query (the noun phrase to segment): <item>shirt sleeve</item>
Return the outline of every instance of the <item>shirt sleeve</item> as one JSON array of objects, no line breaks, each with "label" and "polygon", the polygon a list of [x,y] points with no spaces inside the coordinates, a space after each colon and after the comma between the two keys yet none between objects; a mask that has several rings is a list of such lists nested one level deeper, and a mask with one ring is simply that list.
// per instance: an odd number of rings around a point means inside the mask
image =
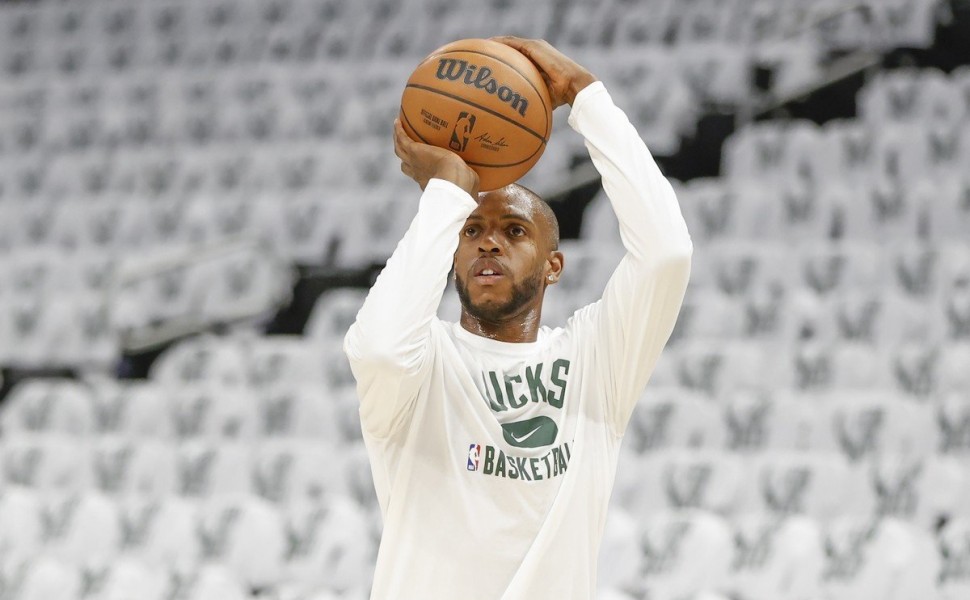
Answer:
[{"label": "shirt sleeve", "polygon": [[569,119],[570,125],[583,136],[594,165],[602,176],[603,186],[617,217],[625,254],[608,282],[601,300],[588,308],[587,321],[591,324],[598,363],[606,376],[605,409],[616,434],[621,435],[671,333],[681,307],[689,277],[692,252],[692,243],[674,191],[626,115],[616,106],[601,82],[595,82],[582,90],[575,99]]},{"label": "shirt sleeve", "polygon": [[361,418],[365,431],[377,438],[387,437],[405,421],[412,412],[417,394],[431,361],[431,328],[441,300],[457,247],[460,230],[468,216],[477,206],[477,202],[465,191],[448,181],[433,178],[425,188],[416,215],[369,292],[362,307],[344,339],[344,347],[357,383]]}]

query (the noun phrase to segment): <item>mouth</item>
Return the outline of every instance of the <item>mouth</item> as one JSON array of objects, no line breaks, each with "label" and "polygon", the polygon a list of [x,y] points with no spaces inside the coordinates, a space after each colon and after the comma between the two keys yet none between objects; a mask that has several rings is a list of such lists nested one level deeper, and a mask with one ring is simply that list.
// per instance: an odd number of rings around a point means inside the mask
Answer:
[{"label": "mouth", "polygon": [[474,263],[472,271],[474,280],[481,285],[490,285],[496,283],[505,276],[500,264],[495,259],[479,259]]}]

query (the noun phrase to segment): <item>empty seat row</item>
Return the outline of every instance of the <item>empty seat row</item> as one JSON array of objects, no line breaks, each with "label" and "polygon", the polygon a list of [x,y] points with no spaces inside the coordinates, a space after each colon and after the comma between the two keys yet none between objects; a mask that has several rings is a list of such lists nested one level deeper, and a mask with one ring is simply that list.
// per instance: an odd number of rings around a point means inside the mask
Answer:
[{"label": "empty seat row", "polygon": [[[42,494],[28,488],[9,486],[0,491],[0,543],[5,549],[0,566],[6,574],[20,572],[20,577],[4,578],[13,585],[3,588],[9,597],[19,599],[103,597],[171,598],[173,593],[182,598],[251,598],[255,590],[271,591],[280,586],[312,588],[342,593],[360,590],[372,569],[376,538],[369,516],[349,498],[336,494],[311,502],[280,506],[249,494],[228,494],[203,500],[193,500],[174,496],[155,498],[140,496],[114,498],[95,492],[64,494]],[[43,586],[49,595],[40,595],[34,586]],[[116,596],[101,596],[113,587]],[[34,581],[44,573],[49,581]],[[77,589],[80,583],[96,589]]]},{"label": "empty seat row", "polygon": [[955,122],[935,121],[894,122],[888,119],[858,120],[833,120],[821,126],[803,120],[765,121],[747,125],[735,131],[726,140],[722,155],[722,172],[731,180],[756,182],[765,187],[776,188],[795,185],[821,189],[834,185],[855,188],[868,183],[888,181],[904,190],[911,190],[923,181],[961,174],[960,166],[970,160],[970,128],[966,127],[967,118],[961,114]]},{"label": "empty seat row", "polygon": [[852,462],[895,455],[908,457],[947,456],[961,458],[970,453],[970,430],[966,421],[970,411],[970,395],[952,391],[933,399],[914,399],[890,390],[881,392],[844,390],[796,392],[779,390],[766,391],[740,390],[727,391],[713,398],[697,388],[668,385],[655,381],[632,413],[626,434],[625,450],[642,455],[673,450],[700,450],[709,454],[729,450],[743,457],[770,457],[780,453],[831,454]]},{"label": "empty seat row", "polygon": [[334,494],[346,495],[361,507],[376,508],[376,502],[363,445],[330,438],[310,439],[272,439],[257,443],[226,440],[218,442],[195,439],[174,443],[158,439],[144,439],[107,435],[85,440],[53,434],[12,432],[0,442],[0,482],[52,493],[81,492],[91,490],[121,498],[130,496],[210,498],[230,494],[253,494],[275,503],[318,502]]},{"label": "empty seat row", "polygon": [[[258,241],[286,260],[301,264],[332,265],[349,268],[362,267],[385,260],[410,222],[418,195],[395,191],[356,187],[277,195],[270,192],[223,197],[208,193],[179,198],[173,195],[151,202],[120,196],[58,202],[41,202],[2,206],[7,218],[0,224],[0,261],[13,270],[0,278],[0,291],[44,289],[45,285],[67,287],[53,278],[25,278],[20,275],[55,275],[65,270],[57,262],[76,264],[75,256],[90,256],[97,264],[102,256],[112,266],[120,265],[117,255],[138,258],[188,246],[204,246],[243,240]],[[71,283],[79,278],[68,275]]]},{"label": "empty seat row", "polygon": [[792,344],[768,343],[762,340],[738,340],[690,339],[670,345],[661,358],[653,377],[657,384],[676,385],[698,390],[716,396],[740,389],[811,391],[815,392],[838,391],[859,392],[877,390],[895,391],[916,397],[925,397],[970,389],[965,367],[970,356],[967,343],[952,344],[905,342],[891,348],[883,348],[866,342],[852,341],[830,342],[809,340]]},{"label": "empty seat row", "polygon": [[29,379],[19,384],[11,391],[0,412],[0,427],[4,433],[42,432],[76,436],[89,439],[102,435],[166,439],[252,440],[268,438],[294,438],[351,441],[361,438],[356,421],[356,403],[352,388],[334,386],[328,382],[326,372],[335,358],[321,348],[286,363],[287,354],[273,351],[250,357],[251,370],[241,370],[227,352],[194,353],[197,364],[167,362],[161,372],[168,381],[131,383],[50,379]]},{"label": "empty seat row", "polygon": [[795,600],[799,598],[824,598],[834,600],[884,600],[888,598],[949,600],[963,597],[969,586],[965,560],[970,550],[966,541],[968,524],[965,518],[948,523],[937,535],[924,531],[896,518],[842,517],[825,521],[797,517],[784,519],[756,516],[726,520],[709,511],[686,510],[665,512],[643,519],[615,509],[608,516],[600,564],[600,599],[621,600],[648,598],[704,600],[734,598],[757,600]]},{"label": "empty seat row", "polygon": [[958,125],[965,123],[970,112],[970,96],[966,95],[970,87],[970,66],[959,66],[948,74],[934,68],[904,68],[880,72],[860,90],[857,99],[860,115],[865,123],[901,122],[906,123],[937,123],[943,125]]},{"label": "empty seat row", "polygon": [[831,346],[845,342],[870,344],[877,347],[892,348],[911,343],[944,345],[970,341],[970,290],[966,286],[928,298],[915,298],[891,290],[855,288],[842,290],[822,296],[804,289],[784,289],[774,285],[756,285],[740,294],[731,295],[720,290],[695,289],[689,292],[682,307],[670,344],[694,340],[757,340],[767,343],[789,344],[802,341]]}]

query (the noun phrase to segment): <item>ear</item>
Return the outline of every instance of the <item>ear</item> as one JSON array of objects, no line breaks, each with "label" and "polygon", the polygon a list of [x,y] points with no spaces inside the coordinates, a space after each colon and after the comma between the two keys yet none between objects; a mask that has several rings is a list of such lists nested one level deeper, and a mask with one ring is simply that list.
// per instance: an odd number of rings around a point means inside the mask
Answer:
[{"label": "ear", "polygon": [[551,285],[557,283],[564,267],[564,254],[556,249],[555,251],[550,251],[547,261],[544,280],[546,285]]}]

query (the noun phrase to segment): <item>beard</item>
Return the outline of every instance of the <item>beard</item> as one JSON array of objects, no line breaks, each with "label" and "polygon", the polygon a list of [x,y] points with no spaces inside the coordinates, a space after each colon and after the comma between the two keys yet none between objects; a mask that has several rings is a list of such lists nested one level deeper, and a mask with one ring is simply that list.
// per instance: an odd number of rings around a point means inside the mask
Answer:
[{"label": "beard", "polygon": [[491,303],[484,305],[477,305],[472,301],[465,281],[460,277],[456,277],[456,289],[463,309],[473,317],[483,322],[498,322],[516,314],[539,294],[543,280],[541,271],[537,271],[530,277],[520,282],[512,282],[512,293],[508,300],[500,304]]}]

